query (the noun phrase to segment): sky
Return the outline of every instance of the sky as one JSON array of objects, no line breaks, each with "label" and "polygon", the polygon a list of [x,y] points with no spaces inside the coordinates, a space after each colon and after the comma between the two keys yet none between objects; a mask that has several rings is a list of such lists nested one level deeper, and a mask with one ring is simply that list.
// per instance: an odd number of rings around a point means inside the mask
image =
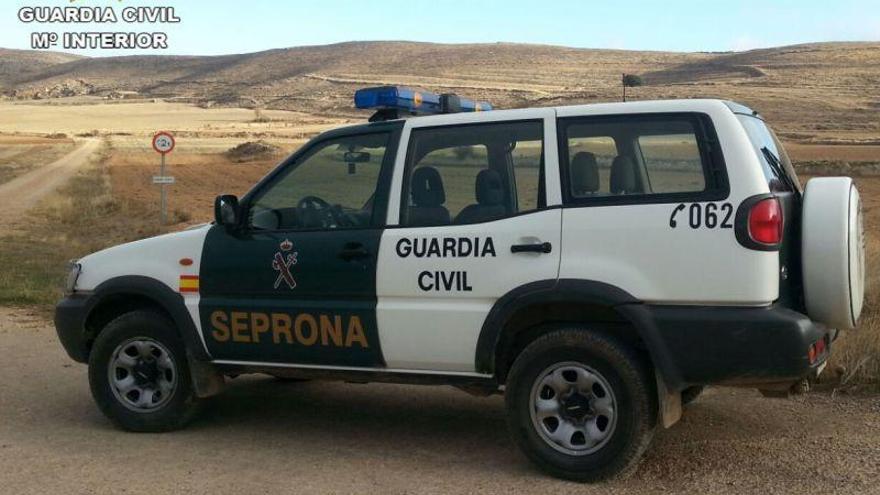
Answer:
[{"label": "sky", "polygon": [[[880,0],[827,0],[657,1],[635,0],[621,1],[517,0],[495,1],[465,0],[354,1],[344,0],[35,0],[31,1],[3,0],[0,10],[0,47],[30,49],[33,31],[160,31],[168,34],[168,49],[149,51],[111,50],[60,50],[92,56],[133,54],[137,53],[209,55],[252,52],[268,49],[359,40],[404,40],[449,43],[478,43],[511,42],[547,44],[575,47],[673,51],[728,51],[820,41],[880,41]],[[125,7],[156,6],[173,7],[181,22],[176,24],[45,24],[20,22],[19,14],[21,7],[69,7],[113,7],[118,16]]]}]

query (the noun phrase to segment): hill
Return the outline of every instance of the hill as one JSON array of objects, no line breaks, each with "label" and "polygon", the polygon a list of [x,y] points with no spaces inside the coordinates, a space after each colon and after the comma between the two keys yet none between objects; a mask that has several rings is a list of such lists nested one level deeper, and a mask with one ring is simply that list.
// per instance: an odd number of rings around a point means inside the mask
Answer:
[{"label": "hill", "polygon": [[0,88],[12,84],[17,80],[30,77],[37,77],[46,69],[50,67],[81,59],[82,57],[75,55],[53,52],[48,52],[24,50],[15,50],[0,48]]},{"label": "hill", "polygon": [[[110,95],[131,91],[147,97],[190,100],[203,105],[253,106],[304,111],[317,114],[352,115],[350,98],[355,88],[378,84],[408,84],[440,91],[453,91],[489,100],[501,108],[619,100],[621,73],[643,74],[647,86],[632,90],[634,98],[717,97],[739,100],[765,113],[789,133],[843,131],[852,140],[880,132],[880,119],[875,118],[880,105],[880,43],[821,43],[729,53],[683,53],[581,49],[553,46],[514,44],[439,44],[389,41],[385,42],[357,42],[273,50],[248,54],[206,57],[142,56],[67,59],[68,55],[11,51],[0,52],[0,81],[6,94],[21,98],[46,98],[76,94]],[[30,70],[17,72],[7,68],[26,65],[29,56],[43,59]]]}]

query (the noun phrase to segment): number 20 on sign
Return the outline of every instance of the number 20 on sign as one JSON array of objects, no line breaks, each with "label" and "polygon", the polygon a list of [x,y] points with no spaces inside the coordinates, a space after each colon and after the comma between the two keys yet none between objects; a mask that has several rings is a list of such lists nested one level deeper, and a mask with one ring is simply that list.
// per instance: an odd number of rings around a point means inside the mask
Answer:
[{"label": "number 20 on sign", "polygon": [[166,208],[167,208],[166,185],[174,182],[174,178],[165,175],[165,165],[166,163],[165,156],[173,150],[175,146],[175,139],[170,133],[163,131],[159,131],[153,137],[152,142],[152,146],[155,151],[161,155],[161,159],[160,172],[159,176],[163,180],[156,181],[154,177],[154,183],[159,184],[161,197],[161,224],[166,224],[167,217]]}]

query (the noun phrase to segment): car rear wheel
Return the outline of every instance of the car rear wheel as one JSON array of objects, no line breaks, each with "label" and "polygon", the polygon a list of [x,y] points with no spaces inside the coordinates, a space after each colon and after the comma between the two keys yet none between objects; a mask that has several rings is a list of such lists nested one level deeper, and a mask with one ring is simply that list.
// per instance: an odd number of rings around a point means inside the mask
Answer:
[{"label": "car rear wheel", "polygon": [[122,315],[108,324],[95,341],[89,360],[89,379],[93,397],[102,412],[118,426],[126,430],[142,432],[157,432],[178,429],[187,423],[197,411],[198,401],[192,385],[185,349],[171,321],[159,312],[141,310]]},{"label": "car rear wheel", "polygon": [[651,375],[642,358],[630,347],[609,336],[584,330],[571,329],[554,331],[540,337],[526,347],[514,362],[507,380],[506,399],[509,427],[516,443],[536,465],[555,476],[566,479],[592,482],[630,474],[634,470],[650,442],[657,419],[656,396]]}]

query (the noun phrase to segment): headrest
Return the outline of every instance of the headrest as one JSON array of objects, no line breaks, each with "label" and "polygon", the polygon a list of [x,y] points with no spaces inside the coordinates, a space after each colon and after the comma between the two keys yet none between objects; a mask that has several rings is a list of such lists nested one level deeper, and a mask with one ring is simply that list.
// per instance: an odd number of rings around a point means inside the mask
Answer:
[{"label": "headrest", "polygon": [[434,167],[424,166],[415,169],[412,176],[411,183],[411,194],[414,205],[421,207],[434,207],[444,205],[446,198],[443,183],[440,173]]},{"label": "headrest", "polygon": [[593,193],[598,191],[600,187],[599,180],[599,175],[597,162],[594,154],[589,152],[578,152],[572,157],[570,167],[571,192],[576,196],[582,195],[586,193]]},{"label": "headrest", "polygon": [[612,194],[627,194],[637,192],[636,180],[634,163],[630,157],[622,155],[616,157],[613,162],[610,173],[610,190]]},{"label": "headrest", "polygon": [[488,169],[484,169],[478,173],[475,184],[476,188],[476,199],[479,204],[485,206],[492,206],[501,204],[503,201],[503,188],[500,174],[494,170]]}]

